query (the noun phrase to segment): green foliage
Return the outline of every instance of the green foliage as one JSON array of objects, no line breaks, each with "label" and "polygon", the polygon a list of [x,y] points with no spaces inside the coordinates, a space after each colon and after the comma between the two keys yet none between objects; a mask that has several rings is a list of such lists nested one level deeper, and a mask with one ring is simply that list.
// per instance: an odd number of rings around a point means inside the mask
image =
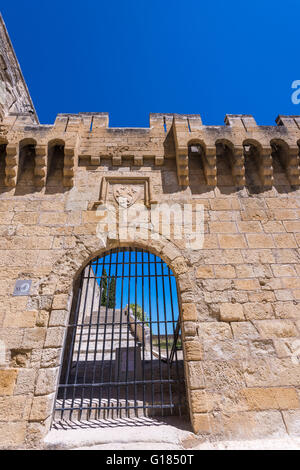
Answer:
[{"label": "green foliage", "polygon": [[144,321],[146,322],[145,325],[149,326],[149,319],[146,313],[147,312],[143,312],[142,308],[139,304],[135,304],[133,303],[129,306],[132,311],[133,315],[140,321]]},{"label": "green foliage", "polygon": [[103,269],[103,271],[100,286],[101,284],[101,306],[106,306],[107,302],[107,273],[105,269]]},{"label": "green foliage", "polygon": [[108,308],[114,308],[116,303],[116,281],[115,276],[113,276],[109,284],[108,301]]}]

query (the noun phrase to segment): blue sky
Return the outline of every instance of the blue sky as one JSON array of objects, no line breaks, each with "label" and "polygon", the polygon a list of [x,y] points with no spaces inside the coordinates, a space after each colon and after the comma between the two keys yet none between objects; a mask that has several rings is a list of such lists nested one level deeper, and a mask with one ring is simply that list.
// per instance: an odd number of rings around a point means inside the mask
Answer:
[{"label": "blue sky", "polygon": [[[162,322],[160,325],[160,334],[164,334],[167,330],[169,334],[174,333],[179,314],[176,281],[170,268],[158,257],[152,254],[144,253],[138,250],[135,252],[128,252],[109,255],[96,259],[93,264],[92,268],[97,277],[98,284],[102,286],[101,277],[104,269],[108,275],[108,286],[113,275],[116,280],[116,309],[124,308],[129,304],[136,304],[142,307],[146,315],[146,319],[152,321],[152,332],[157,335],[157,321]],[[90,289],[94,288],[93,281],[89,280],[88,285]]]},{"label": "blue sky", "polygon": [[200,113],[205,125],[222,124],[226,114],[253,114],[259,124],[272,125],[278,114],[300,114],[300,105],[294,105],[291,100],[291,83],[300,78],[299,63],[299,32],[300,0],[252,0],[248,2],[237,1],[165,0],[90,0],[80,1],[2,0],[1,10],[41,122],[52,124],[57,113],[98,112],[110,112],[110,126],[149,126],[149,112]]}]

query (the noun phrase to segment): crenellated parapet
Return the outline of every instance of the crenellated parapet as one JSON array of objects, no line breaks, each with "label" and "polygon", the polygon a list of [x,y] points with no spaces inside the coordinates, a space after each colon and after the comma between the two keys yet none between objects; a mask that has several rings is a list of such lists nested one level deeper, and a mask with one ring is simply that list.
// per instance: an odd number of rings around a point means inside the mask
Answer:
[{"label": "crenellated parapet", "polygon": [[[76,169],[84,167],[88,171],[93,171],[103,165],[112,171],[125,166],[137,172],[150,165],[162,171],[166,165],[174,165],[179,188],[189,188],[191,176],[195,184],[196,174],[191,173],[190,159],[193,157],[198,167],[197,174],[204,175],[198,180],[212,188],[219,185],[227,185],[240,189],[254,181],[263,188],[269,188],[275,184],[300,186],[299,144],[300,146],[300,118],[296,116],[279,116],[276,126],[258,126],[252,116],[236,115],[226,115],[224,126],[204,126],[199,115],[150,114],[150,126],[146,128],[109,128],[108,113],[83,113],[76,115],[58,115],[54,125],[28,125],[17,120],[13,123],[9,120],[3,120],[0,131],[1,145],[5,145],[5,185],[9,188],[16,187],[30,159],[34,162],[32,186],[39,190],[47,186],[47,180],[57,167],[56,175],[61,174],[62,184],[66,189],[73,187],[76,182]],[[249,171],[255,171],[255,178],[249,178]],[[25,181],[31,180],[28,174]]]}]

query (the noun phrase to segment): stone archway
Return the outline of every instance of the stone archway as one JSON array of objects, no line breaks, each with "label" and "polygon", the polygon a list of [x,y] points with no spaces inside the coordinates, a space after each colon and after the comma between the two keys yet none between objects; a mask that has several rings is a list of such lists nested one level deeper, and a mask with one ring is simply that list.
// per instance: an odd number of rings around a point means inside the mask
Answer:
[{"label": "stone archway", "polygon": [[172,270],[161,258],[141,248],[120,247],[108,251],[92,260],[82,271],[79,278],[79,283],[74,291],[71,314],[69,319],[54,415],[55,427],[63,426],[70,421],[80,421],[80,425],[91,420],[107,418],[111,419],[178,415],[185,415],[187,411],[187,403],[185,397],[185,386],[177,285]]},{"label": "stone archway", "polygon": [[[41,283],[41,287],[50,285],[53,290],[52,304],[50,311],[50,320],[43,351],[45,356],[57,354],[55,367],[41,368],[39,371],[31,409],[31,418],[33,422],[29,428],[32,435],[32,428],[41,436],[46,434],[51,425],[62,358],[62,352],[66,331],[66,326],[69,318],[74,287],[74,280],[78,279],[80,273],[92,259],[102,254],[108,250],[122,246],[133,246],[146,249],[157,255],[171,267],[177,282],[179,306],[182,324],[182,339],[184,364],[186,383],[186,397],[192,424],[196,426],[191,401],[191,389],[198,389],[198,370],[200,366],[199,360],[201,359],[200,346],[197,336],[197,313],[196,306],[192,300],[195,296],[194,289],[195,287],[191,281],[192,266],[189,266],[179,247],[167,239],[162,238],[158,241],[136,240],[134,244],[107,239],[106,243],[99,247],[101,243],[95,236],[79,237],[75,248],[67,252],[56,262],[50,275]],[[41,383],[48,384],[41,397]],[[40,424],[35,423],[39,418]]]}]

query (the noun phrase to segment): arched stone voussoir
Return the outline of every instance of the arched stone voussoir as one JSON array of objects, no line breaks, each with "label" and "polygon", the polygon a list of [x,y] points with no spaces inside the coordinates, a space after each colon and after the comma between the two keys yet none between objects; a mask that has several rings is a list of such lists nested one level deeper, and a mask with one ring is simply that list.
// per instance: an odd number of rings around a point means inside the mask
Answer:
[{"label": "arched stone voussoir", "polygon": [[47,281],[55,278],[55,296],[67,295],[65,299],[66,304],[64,308],[70,307],[70,297],[73,291],[73,286],[79,275],[88,263],[93,259],[105,253],[106,251],[120,247],[130,247],[143,249],[159,257],[168,264],[177,280],[179,291],[182,291],[186,288],[181,288],[180,276],[187,273],[192,269],[189,265],[183,253],[174,243],[162,235],[160,235],[158,240],[151,239],[151,230],[148,238],[137,235],[135,241],[114,239],[107,237],[106,241],[101,240],[95,236],[77,236],[77,240],[75,248],[67,250],[63,256],[55,263],[51,272],[48,278],[43,280],[44,285]]}]

